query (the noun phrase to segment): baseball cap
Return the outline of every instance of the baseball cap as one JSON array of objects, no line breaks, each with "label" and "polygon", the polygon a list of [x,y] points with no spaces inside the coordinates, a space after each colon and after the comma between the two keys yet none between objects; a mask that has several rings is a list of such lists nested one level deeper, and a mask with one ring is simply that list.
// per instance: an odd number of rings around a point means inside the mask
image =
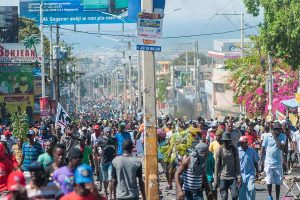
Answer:
[{"label": "baseball cap", "polygon": [[15,171],[10,173],[7,180],[7,184],[8,190],[13,191],[11,190],[16,190],[18,186],[25,186],[25,178],[22,172],[20,171]]},{"label": "baseball cap", "polygon": [[123,122],[119,124],[118,127],[119,128],[125,128],[126,126],[127,125]]},{"label": "baseball cap", "polygon": [[85,127],[82,127],[82,131],[87,130],[87,127],[83,126]]},{"label": "baseball cap", "polygon": [[47,130],[47,127],[43,125],[43,126],[40,127],[40,130]]},{"label": "baseball cap", "polygon": [[239,142],[243,142],[247,143],[248,141],[248,137],[246,136],[241,136],[239,140]]},{"label": "baseball cap", "polygon": [[35,132],[33,130],[29,130],[27,133],[27,135],[35,135]]},{"label": "baseball cap", "polygon": [[105,127],[104,129],[104,133],[110,132],[111,130],[111,128],[109,127]]},{"label": "baseball cap", "polygon": [[42,164],[43,163],[38,162],[34,161],[36,162],[31,163],[28,167],[28,170],[31,171],[38,171],[42,170],[43,172],[44,168]]},{"label": "baseball cap", "polygon": [[95,130],[99,130],[100,128],[100,126],[98,125],[94,125],[93,128]]},{"label": "baseball cap", "polygon": [[5,130],[7,131],[4,131],[3,135],[5,136],[10,135],[12,135],[12,132],[9,130]]},{"label": "baseball cap", "polygon": [[74,180],[76,184],[89,183],[93,183],[93,172],[92,168],[88,165],[87,164],[83,164],[79,166],[75,169],[74,178]]},{"label": "baseball cap", "polygon": [[77,148],[72,148],[69,153],[68,156],[69,159],[76,159],[84,157],[83,156],[81,151]]}]

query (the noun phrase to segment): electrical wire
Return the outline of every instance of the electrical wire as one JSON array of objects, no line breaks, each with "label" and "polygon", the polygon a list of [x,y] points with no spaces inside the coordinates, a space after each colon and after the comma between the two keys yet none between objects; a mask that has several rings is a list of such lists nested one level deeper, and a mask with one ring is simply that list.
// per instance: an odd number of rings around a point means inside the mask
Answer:
[{"label": "electrical wire", "polygon": [[[203,36],[218,35],[230,33],[237,32],[241,31],[241,29],[234,29],[236,30],[232,30],[220,32],[206,33],[196,34],[186,35],[176,36],[172,36],[162,37],[162,39],[173,39],[184,38],[199,37]],[[98,36],[108,36],[119,37],[132,38],[136,37],[136,35],[132,35],[114,34],[105,34],[93,32],[83,31],[76,31],[77,33],[81,33],[93,35]],[[255,28],[259,26],[260,25],[253,25],[255,26],[250,26],[246,28],[243,29],[245,30]],[[63,30],[67,30],[72,31],[74,30],[70,29],[59,27]]]}]

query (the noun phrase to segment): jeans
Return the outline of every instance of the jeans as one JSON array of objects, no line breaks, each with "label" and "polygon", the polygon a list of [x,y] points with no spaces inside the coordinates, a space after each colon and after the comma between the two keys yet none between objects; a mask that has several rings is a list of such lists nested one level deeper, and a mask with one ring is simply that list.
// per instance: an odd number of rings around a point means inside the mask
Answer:
[{"label": "jeans", "polygon": [[238,191],[237,184],[235,179],[227,180],[221,179],[220,182],[220,195],[222,200],[228,200],[228,191],[230,188],[232,199],[233,200],[237,200],[238,198]]},{"label": "jeans", "polygon": [[239,199],[244,200],[255,200],[256,193],[255,188],[255,179],[253,178],[251,179],[246,182],[242,182],[241,188],[239,190]]},{"label": "jeans", "polygon": [[105,181],[111,181],[112,166],[112,162],[108,162],[110,163],[101,163],[100,166],[102,174],[102,180]]},{"label": "jeans", "polygon": [[185,190],[185,200],[203,200],[203,191],[200,189],[196,190]]}]

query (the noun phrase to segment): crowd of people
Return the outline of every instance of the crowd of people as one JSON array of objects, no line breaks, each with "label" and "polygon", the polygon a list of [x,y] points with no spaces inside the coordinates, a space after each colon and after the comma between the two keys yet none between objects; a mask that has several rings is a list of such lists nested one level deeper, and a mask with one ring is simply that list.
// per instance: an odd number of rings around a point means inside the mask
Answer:
[{"label": "crowd of people", "polygon": [[[1,199],[13,200],[54,199],[71,200],[84,199],[88,200],[99,199],[127,199],[131,200],[146,199],[143,176],[142,157],[132,155],[138,140],[144,143],[144,134],[143,114],[139,112],[124,116],[113,102],[108,100],[96,102],[85,100],[80,112],[74,115],[74,123],[69,124],[62,130],[60,126],[51,122],[37,122],[31,125],[30,130],[26,133],[26,140],[14,137],[13,132],[9,124],[1,125],[0,130],[1,137],[0,146],[0,193]],[[182,118],[170,119],[167,115],[157,118],[158,152],[158,159],[168,183],[167,190],[176,189],[176,199],[201,200],[205,195],[209,199],[216,199],[220,197],[225,200],[231,195],[232,199],[253,200],[256,196],[255,182],[259,174],[265,177],[269,196],[268,200],[272,200],[272,185],[275,185],[276,195],[274,199],[279,200],[281,187],[285,173],[291,175],[293,168],[298,167],[298,160],[300,148],[300,137],[299,128],[292,125],[288,120],[283,122],[276,121],[270,122],[258,119],[252,120],[227,117],[221,120],[205,120],[200,117],[194,121]],[[165,155],[160,151],[161,147],[169,145],[171,138],[182,130],[187,130],[190,126],[197,129],[193,144],[186,152],[185,156],[178,156],[174,162],[170,163],[166,162]],[[176,187],[172,188],[174,181]]]}]

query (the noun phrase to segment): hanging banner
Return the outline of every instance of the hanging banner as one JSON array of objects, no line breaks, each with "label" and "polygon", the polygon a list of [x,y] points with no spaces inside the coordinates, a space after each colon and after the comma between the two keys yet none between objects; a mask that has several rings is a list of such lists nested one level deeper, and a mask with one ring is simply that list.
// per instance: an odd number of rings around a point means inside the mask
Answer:
[{"label": "hanging banner", "polygon": [[[53,24],[67,25],[78,24],[89,24],[112,23],[132,23],[137,22],[132,20],[128,20],[128,0],[44,0],[43,11],[43,16],[44,24],[48,25]],[[40,8],[41,0],[20,0],[20,16],[36,20],[37,23],[40,23]]]},{"label": "hanging banner", "polygon": [[62,131],[63,131],[68,124],[72,123],[72,121],[68,114],[65,110],[61,105],[59,102],[57,108],[56,120],[56,124],[60,126]]},{"label": "hanging banner", "polygon": [[50,106],[49,97],[40,97],[40,116],[43,117],[49,117],[50,115]]},{"label": "hanging banner", "polygon": [[161,47],[158,43],[162,35],[162,24],[163,22],[162,15],[158,14],[146,13],[139,13],[138,17],[137,32],[137,45],[136,49],[139,50],[144,51],[148,51],[161,52]]}]

